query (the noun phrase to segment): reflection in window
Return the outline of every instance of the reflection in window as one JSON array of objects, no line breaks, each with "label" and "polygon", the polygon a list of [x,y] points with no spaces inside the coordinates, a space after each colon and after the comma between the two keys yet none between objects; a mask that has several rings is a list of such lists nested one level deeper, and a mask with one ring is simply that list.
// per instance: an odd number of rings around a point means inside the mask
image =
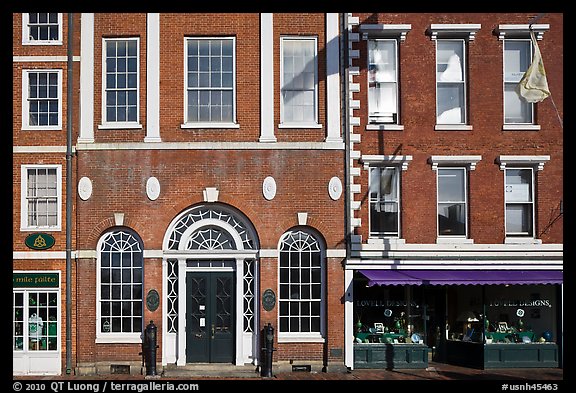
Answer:
[{"label": "reflection in window", "polygon": [[438,168],[438,232],[440,236],[466,236],[466,231],[466,169],[464,168]]},{"label": "reflection in window", "polygon": [[398,118],[397,97],[397,47],[396,40],[384,40],[380,39],[368,41],[369,60],[368,63],[368,96],[369,116],[370,122],[377,123],[396,123]]},{"label": "reflection in window", "polygon": [[110,39],[105,41],[105,63],[104,67],[105,71],[105,112],[104,114],[106,123],[122,123],[129,122],[136,123],[138,120],[138,80],[139,76],[138,53],[138,39]]},{"label": "reflection in window", "polygon": [[518,84],[531,63],[531,54],[532,52],[530,40],[504,40],[504,124],[533,124],[533,104],[527,102],[517,91]]},{"label": "reflection in window", "polygon": [[465,101],[464,46],[464,40],[437,40],[437,62],[436,66],[437,98],[437,124],[466,124]]},{"label": "reflection in window", "polygon": [[399,236],[399,171],[397,167],[372,167],[370,171],[370,234],[376,236]]}]

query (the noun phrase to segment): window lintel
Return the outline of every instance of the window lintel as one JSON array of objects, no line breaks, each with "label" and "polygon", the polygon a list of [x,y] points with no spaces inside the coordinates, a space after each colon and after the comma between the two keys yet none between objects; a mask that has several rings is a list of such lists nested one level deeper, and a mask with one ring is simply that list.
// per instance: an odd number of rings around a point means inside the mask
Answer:
[{"label": "window lintel", "polygon": [[412,27],[411,24],[362,24],[359,26],[359,30],[362,34],[362,39],[366,41],[369,37],[372,38],[379,38],[383,37],[388,38],[398,38],[402,41],[405,41],[407,33],[411,30]]},{"label": "window lintel", "polygon": [[427,32],[430,36],[431,40],[435,41],[439,38],[463,38],[469,41],[474,41],[476,32],[481,29],[481,24],[431,24]]},{"label": "window lintel", "polygon": [[507,38],[529,38],[530,29],[534,32],[537,40],[542,40],[544,33],[549,30],[550,26],[549,24],[535,24],[531,25],[527,24],[500,24],[494,31],[499,40],[503,40]]},{"label": "window lintel", "polygon": [[437,170],[439,165],[464,165],[469,167],[469,170],[475,170],[476,164],[482,159],[482,155],[473,155],[451,156],[445,156],[435,155],[429,157],[429,163],[432,164],[432,169]]},{"label": "window lintel", "polygon": [[535,166],[538,171],[543,170],[545,163],[551,159],[549,155],[534,156],[512,155],[501,155],[497,157],[496,162],[500,165],[500,169],[504,170],[508,164],[513,165],[526,165]]},{"label": "window lintel", "polygon": [[402,156],[398,155],[362,155],[359,162],[364,164],[364,168],[367,169],[370,165],[383,164],[396,165],[400,165],[403,171],[407,170],[409,163],[413,160],[411,155]]}]

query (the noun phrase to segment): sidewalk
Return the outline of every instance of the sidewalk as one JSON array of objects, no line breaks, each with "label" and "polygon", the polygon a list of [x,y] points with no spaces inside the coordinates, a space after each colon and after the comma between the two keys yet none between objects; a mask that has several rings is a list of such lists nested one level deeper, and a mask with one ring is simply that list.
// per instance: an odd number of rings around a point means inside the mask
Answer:
[{"label": "sidewalk", "polygon": [[33,380],[37,381],[44,380],[91,380],[96,381],[100,380],[117,381],[127,380],[131,381],[140,380],[168,381],[181,380],[193,381],[200,380],[238,380],[261,381],[297,381],[301,380],[334,381],[353,380],[357,381],[396,380],[438,381],[457,380],[470,380],[499,381],[503,380],[518,381],[560,381],[564,380],[563,369],[558,368],[496,369],[481,370],[439,363],[431,362],[427,369],[397,369],[393,370],[377,369],[360,369],[345,373],[299,372],[275,373],[273,378],[262,378],[255,368],[253,373],[248,373],[244,370],[235,375],[228,372],[213,376],[201,375],[192,371],[185,375],[174,377],[157,376],[153,377],[141,375],[114,374],[82,376],[76,375],[48,376],[14,376],[13,380]]}]

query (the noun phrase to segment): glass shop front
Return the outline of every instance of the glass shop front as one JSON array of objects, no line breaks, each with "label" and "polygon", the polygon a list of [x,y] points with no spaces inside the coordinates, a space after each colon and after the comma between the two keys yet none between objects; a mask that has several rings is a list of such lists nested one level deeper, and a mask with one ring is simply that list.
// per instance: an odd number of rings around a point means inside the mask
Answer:
[{"label": "glass shop front", "polygon": [[554,274],[554,279],[531,280],[507,279],[507,284],[497,282],[476,280],[473,284],[464,279],[434,280],[420,279],[422,275],[408,273],[408,279],[382,279],[366,271],[356,271],[354,277],[354,368],[427,368],[430,361],[483,369],[494,368],[561,367],[562,330],[561,293],[561,272]]}]

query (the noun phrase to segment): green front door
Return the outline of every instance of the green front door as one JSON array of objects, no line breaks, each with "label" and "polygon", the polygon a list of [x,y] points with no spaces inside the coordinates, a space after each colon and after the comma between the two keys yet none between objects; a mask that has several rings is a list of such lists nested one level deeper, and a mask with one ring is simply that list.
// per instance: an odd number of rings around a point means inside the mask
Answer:
[{"label": "green front door", "polygon": [[235,346],[234,317],[235,297],[234,272],[188,272],[186,279],[187,294],[186,305],[186,363],[233,363],[235,356]]}]

